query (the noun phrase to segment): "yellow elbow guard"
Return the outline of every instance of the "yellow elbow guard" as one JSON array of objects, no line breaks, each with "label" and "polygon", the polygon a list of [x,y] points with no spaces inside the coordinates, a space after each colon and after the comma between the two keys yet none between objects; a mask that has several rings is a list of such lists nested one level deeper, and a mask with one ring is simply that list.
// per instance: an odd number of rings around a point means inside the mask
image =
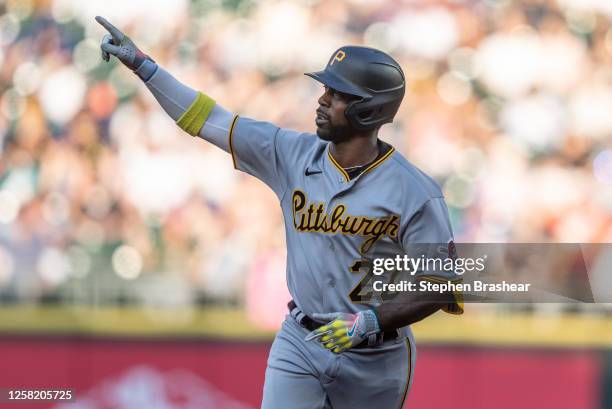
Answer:
[{"label": "yellow elbow guard", "polygon": [[212,98],[198,91],[198,94],[195,100],[176,122],[178,126],[186,132],[193,136],[197,136],[200,130],[204,124],[216,103]]}]

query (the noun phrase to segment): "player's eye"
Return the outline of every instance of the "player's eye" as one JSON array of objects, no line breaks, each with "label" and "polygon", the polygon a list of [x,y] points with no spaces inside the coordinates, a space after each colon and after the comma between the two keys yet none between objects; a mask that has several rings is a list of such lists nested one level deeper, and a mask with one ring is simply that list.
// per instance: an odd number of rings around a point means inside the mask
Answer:
[{"label": "player's eye", "polygon": [[339,95],[338,91],[326,85],[324,87],[325,92],[329,93],[329,94],[331,97],[335,97]]}]

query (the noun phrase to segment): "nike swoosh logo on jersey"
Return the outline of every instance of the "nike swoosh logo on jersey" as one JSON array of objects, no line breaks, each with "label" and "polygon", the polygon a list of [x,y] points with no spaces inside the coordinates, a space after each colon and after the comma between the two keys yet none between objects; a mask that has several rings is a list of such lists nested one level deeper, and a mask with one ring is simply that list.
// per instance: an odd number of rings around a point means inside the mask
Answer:
[{"label": "nike swoosh logo on jersey", "polygon": [[305,172],[305,176],[311,176],[309,175],[319,174],[323,172],[320,170],[311,170],[308,168],[306,168]]}]

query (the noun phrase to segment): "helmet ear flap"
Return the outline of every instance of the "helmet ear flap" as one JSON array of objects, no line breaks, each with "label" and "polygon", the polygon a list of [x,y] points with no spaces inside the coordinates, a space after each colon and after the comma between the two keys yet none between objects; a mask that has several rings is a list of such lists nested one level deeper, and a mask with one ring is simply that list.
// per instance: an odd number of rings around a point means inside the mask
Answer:
[{"label": "helmet ear flap", "polygon": [[380,114],[382,111],[382,107],[377,105],[372,106],[368,103],[371,98],[361,98],[361,99],[351,102],[345,110],[345,115],[350,125],[355,129],[361,131],[366,131],[374,129],[385,122],[381,122]]},{"label": "helmet ear flap", "polygon": [[353,101],[348,104],[345,110],[345,115],[349,123],[353,129],[360,130],[364,130],[364,128],[360,120],[359,120],[358,104],[364,100],[362,98],[357,100]]},{"label": "helmet ear flap", "polygon": [[386,93],[386,95],[376,95],[372,97],[368,97],[359,99],[350,103],[345,110],[345,114],[349,122],[354,129],[361,131],[365,131],[372,130],[386,123],[391,123],[399,108],[405,90],[402,88],[397,90],[394,94]]},{"label": "helmet ear flap", "polygon": [[356,114],[360,120],[366,121],[370,121],[375,118],[377,117],[381,110],[380,107],[376,107],[378,108],[373,108],[368,110],[364,110]]}]

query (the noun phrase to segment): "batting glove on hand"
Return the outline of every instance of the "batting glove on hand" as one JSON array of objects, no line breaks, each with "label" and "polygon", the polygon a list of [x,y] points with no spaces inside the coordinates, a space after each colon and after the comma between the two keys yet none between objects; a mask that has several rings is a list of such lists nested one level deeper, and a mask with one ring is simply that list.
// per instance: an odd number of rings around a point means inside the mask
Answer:
[{"label": "batting glove on hand", "polygon": [[340,353],[361,343],[371,335],[377,334],[381,332],[377,318],[375,314],[371,309],[354,314],[344,313],[339,312],[322,314],[318,313],[313,314],[312,318],[318,321],[326,321],[329,323],[322,326],[309,333],[305,338],[306,342],[316,339],[326,348],[335,353]]},{"label": "batting glove on hand", "polygon": [[105,34],[101,42],[102,57],[105,61],[109,62],[110,55],[114,55],[125,65],[132,70],[137,70],[146,60],[155,61],[144,53],[134,44],[132,40],[104,18],[96,15],[95,20],[105,28],[110,34]]}]

